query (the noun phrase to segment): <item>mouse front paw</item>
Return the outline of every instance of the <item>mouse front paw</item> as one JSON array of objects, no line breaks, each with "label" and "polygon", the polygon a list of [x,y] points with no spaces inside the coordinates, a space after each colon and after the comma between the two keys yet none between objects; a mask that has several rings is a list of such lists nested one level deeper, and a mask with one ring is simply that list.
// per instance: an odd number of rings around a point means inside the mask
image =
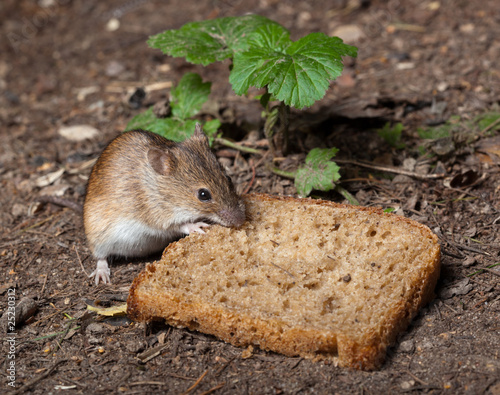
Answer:
[{"label": "mouse front paw", "polygon": [[186,234],[197,233],[205,234],[205,231],[201,228],[205,227],[209,227],[210,225],[206,223],[202,222],[198,222],[196,223],[189,223],[185,224],[181,227],[181,231]]},{"label": "mouse front paw", "polygon": [[98,285],[101,279],[104,284],[109,284],[110,282],[110,270],[106,259],[100,259],[97,263],[96,269],[89,275],[89,278],[94,277],[95,277],[95,284]]}]

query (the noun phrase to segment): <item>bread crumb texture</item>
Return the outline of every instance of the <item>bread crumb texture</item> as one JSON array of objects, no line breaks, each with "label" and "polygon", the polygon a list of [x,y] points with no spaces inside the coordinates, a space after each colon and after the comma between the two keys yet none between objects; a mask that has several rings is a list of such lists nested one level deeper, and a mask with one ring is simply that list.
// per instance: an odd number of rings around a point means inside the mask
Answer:
[{"label": "bread crumb texture", "polygon": [[362,208],[308,199],[278,198],[265,195],[250,195],[245,198],[248,220],[239,230],[213,225],[205,235],[191,235],[169,246],[160,261],[150,264],[134,281],[128,301],[129,315],[138,322],[161,318],[173,325],[209,333],[238,346],[254,345],[290,356],[296,355],[316,359],[330,359],[342,366],[368,370],[377,369],[384,360],[386,349],[407,326],[420,307],[431,299],[439,274],[440,251],[436,236],[425,226],[413,221],[375,209]]}]

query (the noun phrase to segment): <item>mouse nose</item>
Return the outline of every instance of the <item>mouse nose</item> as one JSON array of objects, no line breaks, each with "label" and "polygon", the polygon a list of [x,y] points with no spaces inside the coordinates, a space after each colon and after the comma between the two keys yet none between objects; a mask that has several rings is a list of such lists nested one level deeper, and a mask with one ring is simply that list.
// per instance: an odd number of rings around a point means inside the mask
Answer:
[{"label": "mouse nose", "polygon": [[243,204],[239,204],[236,208],[232,209],[225,209],[221,210],[219,214],[227,226],[236,227],[242,226],[246,219],[245,208]]}]

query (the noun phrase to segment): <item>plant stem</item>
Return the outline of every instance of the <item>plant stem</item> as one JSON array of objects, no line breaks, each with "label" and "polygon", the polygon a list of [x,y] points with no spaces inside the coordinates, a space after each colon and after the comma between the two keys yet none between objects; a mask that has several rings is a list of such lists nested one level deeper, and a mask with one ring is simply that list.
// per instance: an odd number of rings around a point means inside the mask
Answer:
[{"label": "plant stem", "polygon": [[344,188],[339,185],[336,185],[335,190],[337,192],[343,196],[351,205],[355,205],[359,206],[360,204],[354,196]]},{"label": "plant stem", "polygon": [[285,171],[275,167],[270,164],[266,164],[267,169],[275,174],[279,175],[279,176],[291,179],[295,179],[296,175],[296,172],[291,172]]},{"label": "plant stem", "polygon": [[243,152],[249,153],[252,154],[264,155],[264,151],[256,149],[248,147],[245,147],[238,144],[230,141],[224,138],[215,138],[215,142],[222,145],[239,150]]},{"label": "plant stem", "polygon": [[289,122],[290,106],[286,105],[281,101],[278,110],[279,122],[279,128],[276,134],[277,134],[276,142],[278,146],[278,151],[281,152],[281,156],[285,156],[287,154],[289,143],[288,135],[289,127]]},{"label": "plant stem", "polygon": [[473,276],[484,271],[490,271],[492,268],[500,265],[500,263],[496,263],[481,269],[472,273],[466,276],[469,277]]}]

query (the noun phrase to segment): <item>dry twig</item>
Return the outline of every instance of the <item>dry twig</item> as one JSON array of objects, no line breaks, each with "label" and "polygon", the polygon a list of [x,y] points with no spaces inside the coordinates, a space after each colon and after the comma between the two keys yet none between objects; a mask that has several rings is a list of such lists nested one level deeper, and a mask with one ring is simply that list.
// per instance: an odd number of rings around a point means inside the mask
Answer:
[{"label": "dry twig", "polygon": [[190,393],[191,391],[195,389],[207,374],[208,372],[208,370],[206,370],[196,381],[195,383],[184,392],[183,391],[182,395],[186,395]]},{"label": "dry twig", "polygon": [[62,359],[57,361],[44,373],[25,384],[23,386],[12,392],[8,394],[11,395],[15,395],[24,393],[30,389],[36,384],[40,381],[51,375],[54,370],[61,364],[67,361],[66,359]]},{"label": "dry twig", "polygon": [[384,166],[350,160],[335,159],[335,163],[345,164],[349,164],[362,167],[369,168],[373,170],[398,174],[403,175],[414,178],[423,180],[434,179],[439,179],[445,177],[445,174],[421,174],[403,169],[390,166]]}]

